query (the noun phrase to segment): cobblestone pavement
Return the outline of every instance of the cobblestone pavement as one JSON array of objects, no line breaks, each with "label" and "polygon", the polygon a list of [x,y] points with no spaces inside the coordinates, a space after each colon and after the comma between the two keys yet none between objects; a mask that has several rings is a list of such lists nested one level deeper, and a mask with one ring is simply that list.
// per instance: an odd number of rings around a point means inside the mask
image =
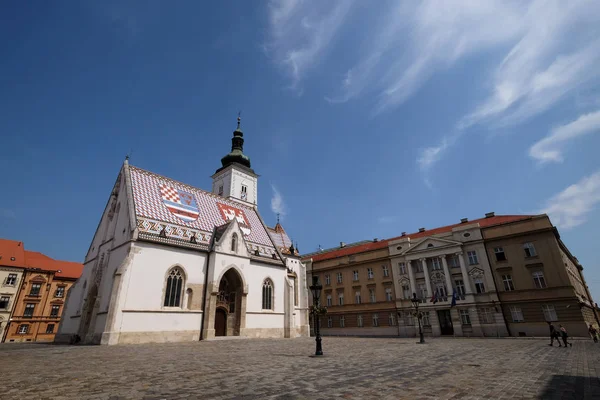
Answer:
[{"label": "cobblestone pavement", "polygon": [[549,347],[544,339],[428,339],[425,345],[416,345],[415,339],[351,338],[323,338],[325,356],[320,358],[309,357],[314,351],[314,338],[265,340],[247,339],[163,344],[104,346],[65,346],[38,344],[0,344],[1,399],[318,399],[453,399],[504,398],[583,399],[600,398],[600,345],[588,340],[575,340],[572,348]]}]

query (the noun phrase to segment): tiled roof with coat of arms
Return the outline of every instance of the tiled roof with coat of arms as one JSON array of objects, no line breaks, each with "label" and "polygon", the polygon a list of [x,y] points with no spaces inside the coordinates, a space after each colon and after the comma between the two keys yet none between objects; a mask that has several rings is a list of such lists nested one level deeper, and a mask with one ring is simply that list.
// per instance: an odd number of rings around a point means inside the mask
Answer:
[{"label": "tiled roof with coat of arms", "polygon": [[189,241],[193,235],[197,244],[209,244],[215,227],[220,226],[234,218],[238,221],[239,226],[252,252],[258,250],[261,255],[270,256],[275,252],[273,242],[256,209],[203,190],[133,166],[129,166],[134,205],[138,228],[143,232],[158,234],[162,232],[167,237]]}]

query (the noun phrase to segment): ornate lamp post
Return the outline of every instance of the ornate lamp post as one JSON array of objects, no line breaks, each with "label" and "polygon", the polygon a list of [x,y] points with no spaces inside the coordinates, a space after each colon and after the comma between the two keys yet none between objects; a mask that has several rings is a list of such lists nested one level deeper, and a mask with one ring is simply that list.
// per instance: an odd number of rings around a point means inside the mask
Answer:
[{"label": "ornate lamp post", "polygon": [[313,284],[309,287],[312,293],[313,297],[313,319],[315,327],[316,345],[316,349],[315,356],[319,356],[323,355],[322,346],[321,341],[322,341],[320,333],[320,323],[319,319],[321,307],[320,306],[320,297],[322,286],[318,280],[318,276],[312,276]]},{"label": "ornate lamp post", "polygon": [[424,344],[424,336],[422,330],[422,326],[421,321],[422,317],[422,313],[419,312],[419,307],[420,299],[417,298],[416,293],[413,293],[413,298],[411,299],[413,306],[415,310],[414,313],[418,320],[419,332],[420,341],[418,343],[420,344]]}]

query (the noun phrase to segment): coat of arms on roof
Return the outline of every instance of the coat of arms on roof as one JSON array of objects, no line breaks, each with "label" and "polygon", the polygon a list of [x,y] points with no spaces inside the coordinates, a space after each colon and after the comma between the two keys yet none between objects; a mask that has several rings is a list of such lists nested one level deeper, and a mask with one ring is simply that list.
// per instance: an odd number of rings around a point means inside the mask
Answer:
[{"label": "coat of arms on roof", "polygon": [[248,236],[251,232],[251,227],[245,214],[243,210],[217,201],[217,205],[220,211],[222,217],[224,221],[230,221],[236,219],[240,228],[244,235]]},{"label": "coat of arms on roof", "polygon": [[193,195],[189,193],[164,184],[160,185],[161,198],[163,203],[170,212],[180,219],[186,222],[193,222],[199,217],[199,211],[197,203]]}]

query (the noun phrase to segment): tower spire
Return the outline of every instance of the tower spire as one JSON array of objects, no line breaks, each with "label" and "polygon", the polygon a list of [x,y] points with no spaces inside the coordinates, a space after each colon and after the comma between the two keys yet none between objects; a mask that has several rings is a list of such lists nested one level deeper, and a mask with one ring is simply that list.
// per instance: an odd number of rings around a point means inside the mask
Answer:
[{"label": "tower spire", "polygon": [[280,213],[277,213],[277,224],[281,223],[280,222]]}]

